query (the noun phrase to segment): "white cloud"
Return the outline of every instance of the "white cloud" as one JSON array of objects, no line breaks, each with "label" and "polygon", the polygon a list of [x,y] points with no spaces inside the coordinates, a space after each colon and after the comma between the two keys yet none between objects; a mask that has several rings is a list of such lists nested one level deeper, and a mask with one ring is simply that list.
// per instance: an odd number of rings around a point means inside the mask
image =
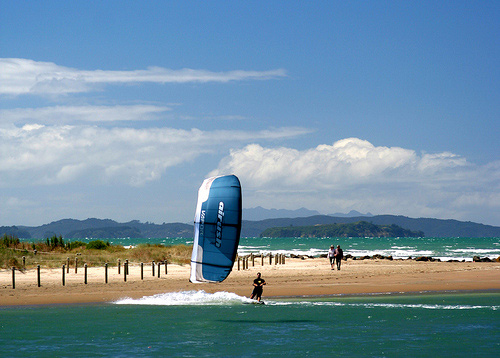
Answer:
[{"label": "white cloud", "polygon": [[493,210],[499,213],[500,205],[499,196],[500,166],[493,163],[481,167],[470,164],[464,158],[452,153],[418,154],[412,150],[395,147],[377,147],[366,141],[355,138],[348,138],[336,142],[332,145],[322,145],[302,151],[291,148],[266,148],[253,143],[241,149],[233,150],[210,175],[233,173],[239,176],[246,191],[246,205],[293,209],[303,207],[313,208],[326,213],[354,210],[378,213],[403,213],[410,216],[470,218],[475,211]]},{"label": "white cloud", "polygon": [[175,70],[159,67],[149,67],[144,70],[118,71],[94,70],[90,71],[61,66],[51,62],[43,62],[17,58],[0,58],[0,95],[9,95],[14,96],[26,94],[53,95],[86,92],[96,89],[98,85],[107,84],[142,83],[182,83],[195,82],[199,83],[214,82],[224,82],[248,80],[262,80],[286,76],[286,72],[282,69],[263,71],[247,71],[239,70],[223,72],[215,72],[204,70],[185,69]]},{"label": "white cloud", "polygon": [[170,107],[150,105],[118,105],[116,106],[58,106],[35,108],[21,108],[0,110],[0,123],[31,123],[56,124],[82,122],[95,122],[132,121],[140,121],[156,119],[158,115],[170,110]]},{"label": "white cloud", "polygon": [[89,182],[112,182],[117,181],[138,187],[149,181],[157,180],[165,173],[166,169],[194,159],[204,154],[219,151],[227,151],[230,146],[236,143],[279,138],[290,138],[309,132],[299,128],[281,128],[271,131],[248,132],[224,130],[205,132],[197,129],[187,130],[164,128],[135,129],[131,128],[113,128],[109,129],[92,126],[46,126],[29,124],[19,128],[12,126],[0,127],[0,187],[12,187],[66,183],[86,178]]}]

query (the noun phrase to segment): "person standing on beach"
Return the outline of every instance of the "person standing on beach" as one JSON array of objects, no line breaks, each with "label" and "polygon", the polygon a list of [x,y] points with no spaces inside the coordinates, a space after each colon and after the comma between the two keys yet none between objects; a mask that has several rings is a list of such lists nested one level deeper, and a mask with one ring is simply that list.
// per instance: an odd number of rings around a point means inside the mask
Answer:
[{"label": "person standing on beach", "polygon": [[329,259],[332,271],[333,269],[334,271],[335,259],[335,252],[334,245],[331,245],[327,255]]},{"label": "person standing on beach", "polygon": [[335,249],[335,258],[337,265],[337,270],[340,270],[341,264],[341,262],[343,258],[343,251],[340,247],[340,245],[337,245],[337,249]]},{"label": "person standing on beach", "polygon": [[257,273],[257,277],[254,281],[253,284],[254,288],[250,298],[253,299],[256,297],[257,301],[261,302],[261,298],[263,291],[263,286],[267,284],[263,278],[261,278],[261,272]]}]

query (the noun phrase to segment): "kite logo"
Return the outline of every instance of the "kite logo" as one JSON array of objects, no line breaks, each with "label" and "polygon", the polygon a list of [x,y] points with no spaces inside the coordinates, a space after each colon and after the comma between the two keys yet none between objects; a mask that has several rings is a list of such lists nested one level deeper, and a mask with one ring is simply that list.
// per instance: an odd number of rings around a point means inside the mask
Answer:
[{"label": "kite logo", "polygon": [[224,204],[221,200],[221,202],[219,202],[218,212],[216,226],[215,245],[216,247],[220,247],[222,242],[222,223],[224,215]]},{"label": "kite logo", "polygon": [[203,210],[201,211],[200,220],[200,227],[199,232],[200,230],[201,235],[204,235],[204,231],[205,217],[205,210]]}]

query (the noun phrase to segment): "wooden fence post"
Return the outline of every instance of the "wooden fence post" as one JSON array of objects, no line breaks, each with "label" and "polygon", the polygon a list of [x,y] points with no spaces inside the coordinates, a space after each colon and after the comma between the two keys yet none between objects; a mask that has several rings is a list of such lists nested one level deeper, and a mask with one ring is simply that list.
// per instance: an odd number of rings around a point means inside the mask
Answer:
[{"label": "wooden fence post", "polygon": [[168,260],[164,260],[165,270],[165,274],[166,276],[168,272],[167,267]]},{"label": "wooden fence post", "polygon": [[13,267],[12,268],[12,288],[15,289],[15,269],[17,268]]},{"label": "wooden fence post", "polygon": [[105,263],[105,282],[107,285],[108,281],[108,263]]},{"label": "wooden fence post", "polygon": [[255,257],[252,252],[251,257],[252,263],[252,267],[256,266],[255,265]]},{"label": "wooden fence post", "polygon": [[87,284],[87,265],[85,262],[84,267],[84,283]]},{"label": "wooden fence post", "polygon": [[124,282],[128,281],[127,280],[127,260],[125,260],[123,269],[124,275]]},{"label": "wooden fence post", "polygon": [[155,274],[155,261],[152,261],[152,275],[154,278]]},{"label": "wooden fence post", "polygon": [[62,286],[65,286],[65,266],[63,263],[62,268]]},{"label": "wooden fence post", "polygon": [[140,263],[141,271],[141,280],[145,279],[144,278],[144,269],[143,271],[144,266],[143,262]]},{"label": "wooden fence post", "polygon": [[23,268],[25,268],[26,261],[26,257],[24,256],[22,257],[23,263]]},{"label": "wooden fence post", "polygon": [[71,258],[67,257],[67,271],[66,271],[69,275],[70,263],[70,259]]},{"label": "wooden fence post", "polygon": [[120,275],[121,271],[121,261],[122,260],[118,259],[118,275]]},{"label": "wooden fence post", "polygon": [[161,262],[159,262],[157,263],[158,269],[158,278],[160,278],[160,273],[161,269],[160,271]]},{"label": "wooden fence post", "polygon": [[241,259],[239,256],[237,259],[237,268],[239,272],[240,270],[240,265]]},{"label": "wooden fence post", "polygon": [[261,266],[264,266],[264,255],[265,254],[261,253]]},{"label": "wooden fence post", "polygon": [[270,253],[269,256],[269,265],[272,265],[272,253]]},{"label": "wooden fence post", "polygon": [[39,288],[41,285],[40,269],[40,265],[37,265],[37,284]]},{"label": "wooden fence post", "polygon": [[77,274],[78,262],[78,257],[75,257],[75,274]]}]

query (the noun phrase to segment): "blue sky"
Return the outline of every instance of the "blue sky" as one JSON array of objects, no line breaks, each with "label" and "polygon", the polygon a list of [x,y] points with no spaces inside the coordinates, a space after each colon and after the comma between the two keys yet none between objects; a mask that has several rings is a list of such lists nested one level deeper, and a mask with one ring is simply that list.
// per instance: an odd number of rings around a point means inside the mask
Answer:
[{"label": "blue sky", "polygon": [[235,173],[243,184],[243,208],[256,207],[294,209],[305,207],[326,214],[352,211],[465,220],[500,226],[499,90],[500,4],[494,1],[376,1],[257,2],[127,1],[0,1],[0,225],[37,225],[65,218],[109,218],[119,221],[190,222],[193,218],[198,187],[210,175]]}]

